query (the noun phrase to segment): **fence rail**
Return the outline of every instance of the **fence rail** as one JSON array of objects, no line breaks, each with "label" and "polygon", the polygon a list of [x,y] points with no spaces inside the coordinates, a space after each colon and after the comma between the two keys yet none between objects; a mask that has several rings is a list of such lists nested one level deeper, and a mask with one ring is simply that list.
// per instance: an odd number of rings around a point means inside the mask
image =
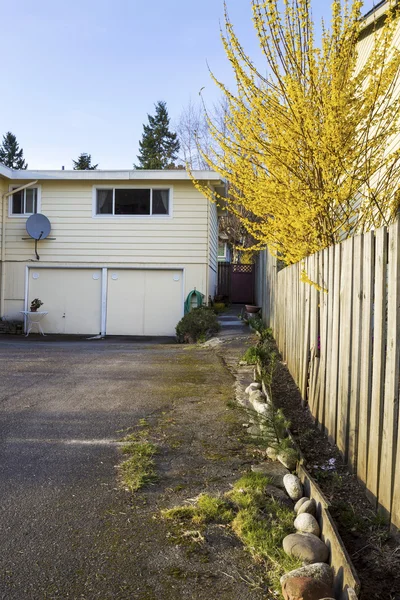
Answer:
[{"label": "fence rail", "polygon": [[[272,329],[283,357],[318,425],[338,447],[346,461],[364,484],[370,498],[390,518],[393,525],[400,529],[400,451],[399,402],[400,316],[400,222],[353,238],[306,258],[304,262],[285,268],[278,273],[277,262],[267,251],[261,252],[257,266],[256,289],[257,304],[262,305],[264,320]],[[303,270],[312,284],[300,282]]]}]

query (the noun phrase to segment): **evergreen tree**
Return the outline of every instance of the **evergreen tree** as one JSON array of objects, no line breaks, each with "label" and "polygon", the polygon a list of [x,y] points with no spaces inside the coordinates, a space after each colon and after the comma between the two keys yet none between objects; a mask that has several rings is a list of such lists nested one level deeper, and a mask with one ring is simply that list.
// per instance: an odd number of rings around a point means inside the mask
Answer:
[{"label": "evergreen tree", "polygon": [[99,164],[93,165],[92,166],[92,162],[91,155],[86,153],[81,153],[79,156],[77,161],[73,160],[73,169],[76,170],[96,170]]},{"label": "evergreen tree", "polygon": [[21,169],[19,170],[27,169],[28,165],[25,161],[23,157],[23,148],[20,149],[15,135],[11,132],[7,132],[3,137],[2,143],[0,147],[0,162],[7,167],[14,169]]},{"label": "evergreen tree", "polygon": [[180,146],[176,133],[169,131],[169,125],[170,121],[165,102],[160,101],[155,105],[156,111],[154,116],[148,115],[148,119],[149,123],[143,125],[143,132],[142,139],[139,143],[139,149],[141,154],[137,157],[139,161],[140,165],[133,165],[137,169],[171,169],[176,168],[174,162],[177,158]]}]

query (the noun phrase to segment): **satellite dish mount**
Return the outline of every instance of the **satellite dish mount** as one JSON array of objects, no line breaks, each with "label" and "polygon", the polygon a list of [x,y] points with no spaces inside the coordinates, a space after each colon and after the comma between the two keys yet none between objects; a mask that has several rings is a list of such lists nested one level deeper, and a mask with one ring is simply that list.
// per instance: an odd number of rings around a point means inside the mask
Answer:
[{"label": "satellite dish mount", "polygon": [[34,214],[29,217],[26,223],[26,230],[30,238],[23,238],[24,239],[35,239],[35,251],[36,259],[40,261],[40,257],[37,250],[38,246],[38,241],[46,238],[51,239],[56,239],[54,238],[48,238],[50,233],[51,229],[51,225],[49,219],[45,215],[37,213],[39,214]]}]

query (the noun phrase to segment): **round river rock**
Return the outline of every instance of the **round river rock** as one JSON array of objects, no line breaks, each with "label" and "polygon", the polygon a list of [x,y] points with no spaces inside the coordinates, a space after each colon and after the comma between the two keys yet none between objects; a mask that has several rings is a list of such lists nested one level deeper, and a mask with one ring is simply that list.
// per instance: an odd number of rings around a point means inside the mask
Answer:
[{"label": "round river rock", "polygon": [[282,590],[285,600],[319,600],[327,594],[331,595],[333,591],[331,587],[322,582],[309,577],[295,577],[286,581],[282,586]]},{"label": "round river rock", "polygon": [[314,516],[316,515],[316,503],[314,499],[311,499],[301,505],[297,512],[298,515],[306,513],[310,514]]},{"label": "round river rock", "polygon": [[307,513],[303,513],[298,515],[294,522],[294,526],[296,530],[302,533],[310,533],[315,535],[319,537],[321,532],[320,527],[317,521],[313,515]]},{"label": "round river rock", "polygon": [[288,494],[291,499],[296,502],[302,497],[303,493],[303,487],[298,477],[291,474],[286,474],[283,479],[283,483]]},{"label": "round river rock", "polygon": [[304,504],[307,500],[308,501],[311,499],[308,497],[304,497],[300,498],[296,503],[294,509],[297,515],[299,509],[303,503]]},{"label": "round river rock", "polygon": [[292,577],[310,577],[317,580],[322,582],[331,587],[333,586],[334,580],[334,573],[332,568],[328,564],[320,562],[322,563],[316,563],[304,566],[284,574],[280,580],[282,586],[286,581]]},{"label": "round river rock", "polygon": [[327,561],[329,554],[328,547],[315,535],[308,533],[294,533],[296,534],[291,534],[285,537],[283,541],[283,550],[289,555],[297,557],[305,563],[309,564]]}]

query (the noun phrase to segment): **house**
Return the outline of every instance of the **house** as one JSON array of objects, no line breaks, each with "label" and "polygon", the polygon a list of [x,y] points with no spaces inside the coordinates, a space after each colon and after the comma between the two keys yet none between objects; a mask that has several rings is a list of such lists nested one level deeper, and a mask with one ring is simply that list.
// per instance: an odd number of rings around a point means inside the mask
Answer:
[{"label": "house", "polygon": [[[124,171],[54,171],[12,170],[0,165],[0,233],[1,237],[0,290],[0,317],[7,320],[24,318],[21,312],[28,309],[33,298],[41,298],[48,313],[43,320],[44,331],[48,333],[70,334],[149,335],[174,335],[176,325],[184,313],[184,302],[189,292],[196,288],[207,299],[216,293],[218,242],[217,208],[196,190],[188,174],[181,170],[151,171],[140,170]],[[51,222],[51,233],[47,238],[37,242],[37,257],[35,251],[35,243],[26,232],[26,220],[34,213],[43,213]],[[212,171],[197,171],[193,175],[221,193],[223,184],[219,176]]]}]

